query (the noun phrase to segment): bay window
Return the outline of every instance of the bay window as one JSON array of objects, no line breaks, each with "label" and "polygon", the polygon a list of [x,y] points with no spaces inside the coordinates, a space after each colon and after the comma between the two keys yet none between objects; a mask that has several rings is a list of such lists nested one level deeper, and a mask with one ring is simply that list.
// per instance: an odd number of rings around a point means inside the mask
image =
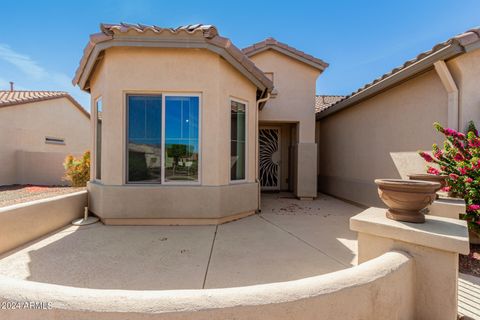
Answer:
[{"label": "bay window", "polygon": [[127,182],[136,183],[198,182],[199,152],[199,96],[158,95],[127,95],[127,102],[127,172]]}]

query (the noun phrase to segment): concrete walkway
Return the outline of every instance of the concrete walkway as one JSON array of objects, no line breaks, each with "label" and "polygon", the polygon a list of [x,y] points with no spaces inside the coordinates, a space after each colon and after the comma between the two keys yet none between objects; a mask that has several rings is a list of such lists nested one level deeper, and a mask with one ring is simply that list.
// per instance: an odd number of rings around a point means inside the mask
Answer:
[{"label": "concrete walkway", "polygon": [[458,310],[459,314],[470,318],[480,320],[480,278],[473,276],[465,274],[459,274],[459,290],[458,294],[459,304]]},{"label": "concrete walkway", "polygon": [[0,258],[0,274],[23,279],[78,287],[145,290],[158,289],[215,288],[237,286],[292,280],[330,272],[350,267],[356,263],[356,234],[350,231],[348,225],[350,217],[364,209],[324,195],[313,201],[298,201],[286,193],[262,195],[262,214],[218,226],[106,226],[99,224],[81,227],[68,227],[8,254]]}]

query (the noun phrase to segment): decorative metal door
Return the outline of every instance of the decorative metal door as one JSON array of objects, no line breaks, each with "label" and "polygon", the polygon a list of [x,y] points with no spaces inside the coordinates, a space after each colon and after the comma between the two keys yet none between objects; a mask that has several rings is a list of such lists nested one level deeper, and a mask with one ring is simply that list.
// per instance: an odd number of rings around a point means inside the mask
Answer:
[{"label": "decorative metal door", "polygon": [[259,176],[262,190],[280,190],[280,128],[259,128]]}]

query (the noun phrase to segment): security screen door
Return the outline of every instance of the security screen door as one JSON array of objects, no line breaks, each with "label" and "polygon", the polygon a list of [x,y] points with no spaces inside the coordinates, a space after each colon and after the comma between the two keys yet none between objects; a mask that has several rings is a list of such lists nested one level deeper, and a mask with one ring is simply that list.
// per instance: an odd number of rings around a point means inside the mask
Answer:
[{"label": "security screen door", "polygon": [[261,187],[262,190],[280,190],[280,128],[265,127],[259,129],[259,171]]}]

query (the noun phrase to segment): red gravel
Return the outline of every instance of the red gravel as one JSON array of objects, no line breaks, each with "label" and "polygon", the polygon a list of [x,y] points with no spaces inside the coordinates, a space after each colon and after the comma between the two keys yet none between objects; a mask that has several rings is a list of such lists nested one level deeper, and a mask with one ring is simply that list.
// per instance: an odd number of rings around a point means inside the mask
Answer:
[{"label": "red gravel", "polygon": [[470,255],[459,255],[459,272],[469,274],[475,276],[480,277],[480,245],[470,244]]},{"label": "red gravel", "polygon": [[77,188],[61,186],[52,186],[30,185],[9,185],[7,186],[0,186],[0,207],[4,207],[7,206],[31,201],[55,196],[74,192],[86,189],[83,187]]}]

